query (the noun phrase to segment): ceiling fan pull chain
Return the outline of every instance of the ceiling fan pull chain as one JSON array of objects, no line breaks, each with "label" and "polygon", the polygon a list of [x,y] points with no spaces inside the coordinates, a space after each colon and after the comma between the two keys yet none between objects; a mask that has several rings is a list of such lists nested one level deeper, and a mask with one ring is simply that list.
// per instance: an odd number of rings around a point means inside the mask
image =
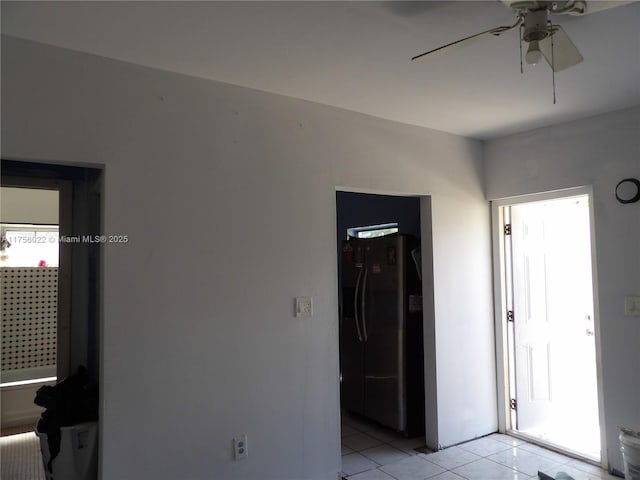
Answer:
[{"label": "ceiling fan pull chain", "polygon": [[520,66],[521,74],[523,74],[523,61],[522,48],[523,28],[524,26],[522,22],[520,25],[519,39],[520,49]]},{"label": "ceiling fan pull chain", "polygon": [[556,105],[556,100],[555,77],[555,72],[554,49],[554,33],[552,27],[551,21],[548,21],[549,29],[550,33],[551,47],[551,62],[552,78],[553,100],[553,104]]}]

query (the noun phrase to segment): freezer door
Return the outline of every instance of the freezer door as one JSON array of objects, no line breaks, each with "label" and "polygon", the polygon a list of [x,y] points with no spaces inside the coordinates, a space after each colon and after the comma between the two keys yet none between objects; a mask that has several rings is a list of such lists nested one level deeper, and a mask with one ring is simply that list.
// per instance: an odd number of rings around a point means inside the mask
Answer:
[{"label": "freezer door", "polygon": [[357,323],[361,301],[361,292],[364,270],[364,246],[361,241],[354,240],[343,243],[342,254],[340,339],[341,400],[341,407],[351,412],[359,414],[364,414],[364,345],[359,323]]},{"label": "freezer door", "polygon": [[366,282],[363,286],[365,301],[362,323],[366,334],[364,367],[365,371],[365,415],[370,418],[399,431],[406,430],[405,371],[404,330],[405,326],[404,287],[404,262],[405,238],[400,236],[390,236],[371,240],[367,243],[366,258]]}]

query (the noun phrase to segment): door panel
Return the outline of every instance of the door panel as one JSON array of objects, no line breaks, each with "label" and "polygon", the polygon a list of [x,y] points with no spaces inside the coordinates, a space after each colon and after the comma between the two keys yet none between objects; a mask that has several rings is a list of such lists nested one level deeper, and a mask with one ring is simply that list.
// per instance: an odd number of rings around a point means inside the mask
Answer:
[{"label": "door panel", "polygon": [[600,457],[600,447],[593,309],[589,206],[587,195],[510,206],[514,325],[515,376],[517,407],[517,430],[595,459]]},{"label": "door panel", "polygon": [[550,343],[535,345],[528,345],[527,360],[527,375],[529,379],[529,402],[551,402],[551,397],[550,374],[549,370],[550,366],[549,352],[550,348]]},{"label": "door panel", "polygon": [[538,209],[529,205],[517,205],[511,209],[513,269],[514,297],[516,357],[516,389],[518,404],[518,429],[521,425],[534,426],[541,425],[550,414],[551,403],[551,388],[549,374],[550,327],[547,308],[547,292],[546,255],[544,239],[544,221]]}]

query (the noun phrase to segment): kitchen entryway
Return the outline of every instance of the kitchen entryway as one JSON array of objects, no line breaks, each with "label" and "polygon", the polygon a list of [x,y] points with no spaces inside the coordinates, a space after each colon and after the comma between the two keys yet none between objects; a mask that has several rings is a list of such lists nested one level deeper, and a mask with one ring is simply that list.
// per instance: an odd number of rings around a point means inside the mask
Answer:
[{"label": "kitchen entryway", "polygon": [[345,192],[338,192],[336,197],[337,213],[338,278],[340,307],[339,315],[340,389],[342,420],[342,471],[348,475],[417,454],[416,448],[425,448],[425,416],[422,281],[421,220],[421,199],[417,197],[403,197]]}]

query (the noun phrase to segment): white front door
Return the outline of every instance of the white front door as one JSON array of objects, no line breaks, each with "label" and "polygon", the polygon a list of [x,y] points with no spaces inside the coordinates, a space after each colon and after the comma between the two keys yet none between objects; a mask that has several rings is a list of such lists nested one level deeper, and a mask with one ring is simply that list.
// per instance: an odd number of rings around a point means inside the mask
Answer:
[{"label": "white front door", "polygon": [[515,373],[516,429],[520,432],[595,459],[600,460],[600,442],[595,349],[590,232],[589,199],[587,195],[519,204],[506,207],[511,229],[510,240],[511,267],[509,284],[512,288],[513,334],[512,356],[514,365],[509,365]]}]

